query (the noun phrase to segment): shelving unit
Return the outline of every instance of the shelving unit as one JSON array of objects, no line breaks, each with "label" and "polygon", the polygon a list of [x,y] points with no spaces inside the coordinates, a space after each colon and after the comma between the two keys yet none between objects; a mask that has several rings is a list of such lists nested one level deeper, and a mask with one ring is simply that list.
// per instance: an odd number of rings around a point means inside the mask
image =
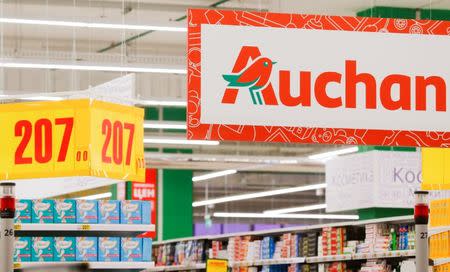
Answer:
[{"label": "shelving unit", "polygon": [[[140,270],[149,269],[154,267],[154,262],[86,262],[91,270],[109,269],[114,270],[123,269],[136,269]],[[15,263],[15,269],[32,268],[46,267],[50,265],[54,265],[63,264],[60,262],[24,262],[22,263]]]},{"label": "shelving unit", "polygon": [[428,232],[429,236],[438,234],[443,232],[450,231],[450,226],[447,226],[443,227],[429,227]]},{"label": "shelving unit", "polygon": [[450,263],[450,258],[440,258],[438,259],[434,259],[433,261],[433,265],[437,266]]},{"label": "shelving unit", "polygon": [[22,231],[52,232],[65,231],[77,231],[90,232],[88,231],[97,232],[140,232],[155,231],[155,225],[142,225],[138,224],[134,225],[128,224],[15,224],[15,231],[20,233]]},{"label": "shelving unit", "polygon": [[238,267],[259,266],[265,265],[286,264],[305,263],[305,258],[303,257],[296,257],[294,258],[271,259],[267,259],[251,261],[240,261],[234,262],[229,264],[229,267]]}]

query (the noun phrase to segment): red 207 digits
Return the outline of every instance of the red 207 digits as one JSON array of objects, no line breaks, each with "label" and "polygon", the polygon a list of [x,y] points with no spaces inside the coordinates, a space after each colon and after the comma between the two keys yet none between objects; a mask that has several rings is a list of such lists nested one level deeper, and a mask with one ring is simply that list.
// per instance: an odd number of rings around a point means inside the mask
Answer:
[{"label": "red 207 digits", "polygon": [[[113,124],[109,119],[104,119],[102,123],[102,134],[105,135],[105,139],[102,150],[102,161],[105,163],[109,163],[113,162],[117,165],[121,165],[123,162],[123,133],[124,129],[129,131],[128,141],[126,152],[125,164],[130,165],[131,161],[132,149],[135,129],[135,125],[130,123],[123,123],[119,121],[115,121]],[[112,137],[112,156],[107,156],[107,151],[111,141]]]},{"label": "red 207 digits", "polygon": [[[52,160],[53,154],[53,132],[52,134],[53,124],[49,119],[43,118],[36,121],[34,125],[34,137],[35,141],[34,149],[34,159],[39,163],[46,163]],[[22,137],[22,138],[15,152],[15,164],[32,164],[33,158],[31,157],[24,157],[24,153],[31,138],[33,133],[33,124],[28,120],[19,120],[15,125],[15,137]],[[64,131],[60,147],[57,161],[61,163],[65,161],[72,133],[74,121],[72,116],[68,118],[55,118],[55,126],[64,125]]]}]

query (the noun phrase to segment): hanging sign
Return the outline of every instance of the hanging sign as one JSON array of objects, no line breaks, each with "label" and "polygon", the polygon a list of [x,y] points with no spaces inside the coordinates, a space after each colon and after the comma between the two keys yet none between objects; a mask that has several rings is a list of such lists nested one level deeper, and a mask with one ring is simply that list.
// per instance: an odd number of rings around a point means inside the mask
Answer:
[{"label": "hanging sign", "polygon": [[138,108],[93,100],[86,99],[52,102],[35,102],[0,105],[0,121],[2,125],[0,161],[0,178],[5,180],[76,176],[91,176],[140,181],[143,182],[145,178],[145,166],[143,154],[143,110]]},{"label": "hanging sign", "polygon": [[450,21],[426,21],[414,20],[303,15],[211,10],[190,10],[188,20],[188,138],[195,139],[245,141],[404,146],[442,146],[450,144],[450,97],[447,93],[450,87],[449,53],[450,41]]}]

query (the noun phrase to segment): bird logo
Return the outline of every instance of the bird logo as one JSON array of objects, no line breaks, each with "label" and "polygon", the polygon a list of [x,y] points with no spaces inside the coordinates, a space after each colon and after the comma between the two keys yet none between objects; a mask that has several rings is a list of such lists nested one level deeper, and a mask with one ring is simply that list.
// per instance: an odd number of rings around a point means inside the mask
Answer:
[{"label": "bird logo", "polygon": [[224,80],[228,82],[227,88],[248,88],[252,101],[254,105],[262,105],[264,104],[261,92],[269,83],[270,77],[272,71],[273,65],[277,63],[265,57],[258,57],[251,62],[247,67],[243,68],[240,72],[231,74],[226,74],[222,75]]}]

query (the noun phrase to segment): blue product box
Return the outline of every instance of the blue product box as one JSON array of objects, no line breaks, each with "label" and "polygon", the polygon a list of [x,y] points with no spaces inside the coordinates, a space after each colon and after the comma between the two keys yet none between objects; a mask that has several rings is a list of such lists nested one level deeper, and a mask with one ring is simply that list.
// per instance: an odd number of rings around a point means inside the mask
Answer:
[{"label": "blue product box", "polygon": [[19,199],[21,200],[16,200],[16,206],[15,223],[32,223],[32,200]]},{"label": "blue product box", "polygon": [[142,238],[142,261],[145,262],[151,262],[152,260],[152,239],[150,238]]},{"label": "blue product box", "polygon": [[142,218],[142,224],[150,225],[151,223],[151,210],[152,212],[151,202],[149,201],[143,201],[141,202]]},{"label": "blue product box", "polygon": [[33,237],[32,240],[32,262],[52,262],[54,259],[54,238],[52,237]]},{"label": "blue product box", "polygon": [[54,245],[55,250],[54,255],[54,261],[57,262],[71,262],[76,261],[76,238],[74,237],[55,237],[54,240],[55,240]]},{"label": "blue product box", "polygon": [[14,261],[17,262],[31,262],[31,247],[32,241],[31,237],[15,237],[15,242]]},{"label": "blue product box", "polygon": [[122,237],[121,240],[121,261],[130,262],[141,262],[142,260],[142,239],[138,238]]},{"label": "blue product box", "polygon": [[82,223],[97,224],[98,222],[98,201],[96,200],[76,200],[77,206],[76,215],[77,219],[77,223]]},{"label": "blue product box", "polygon": [[127,201],[122,201],[121,206],[121,224],[142,224],[142,208],[141,201],[129,200],[125,200]]},{"label": "blue product box", "polygon": [[99,216],[99,223],[102,224],[120,224],[120,201],[118,200],[102,200],[98,202]]},{"label": "blue product box", "polygon": [[66,199],[64,200],[55,200],[55,214],[54,223],[76,223],[76,200],[70,199]]},{"label": "blue product box", "polygon": [[54,210],[55,200],[43,199],[41,200],[33,200],[32,203],[32,223],[54,223]]},{"label": "blue product box", "polygon": [[120,248],[121,242],[120,237],[99,237],[99,242],[98,246],[99,248],[99,252],[98,261],[103,262],[120,262]]},{"label": "blue product box", "polygon": [[98,238],[96,237],[77,237],[76,240],[76,261],[84,261],[93,262],[98,261]]}]

